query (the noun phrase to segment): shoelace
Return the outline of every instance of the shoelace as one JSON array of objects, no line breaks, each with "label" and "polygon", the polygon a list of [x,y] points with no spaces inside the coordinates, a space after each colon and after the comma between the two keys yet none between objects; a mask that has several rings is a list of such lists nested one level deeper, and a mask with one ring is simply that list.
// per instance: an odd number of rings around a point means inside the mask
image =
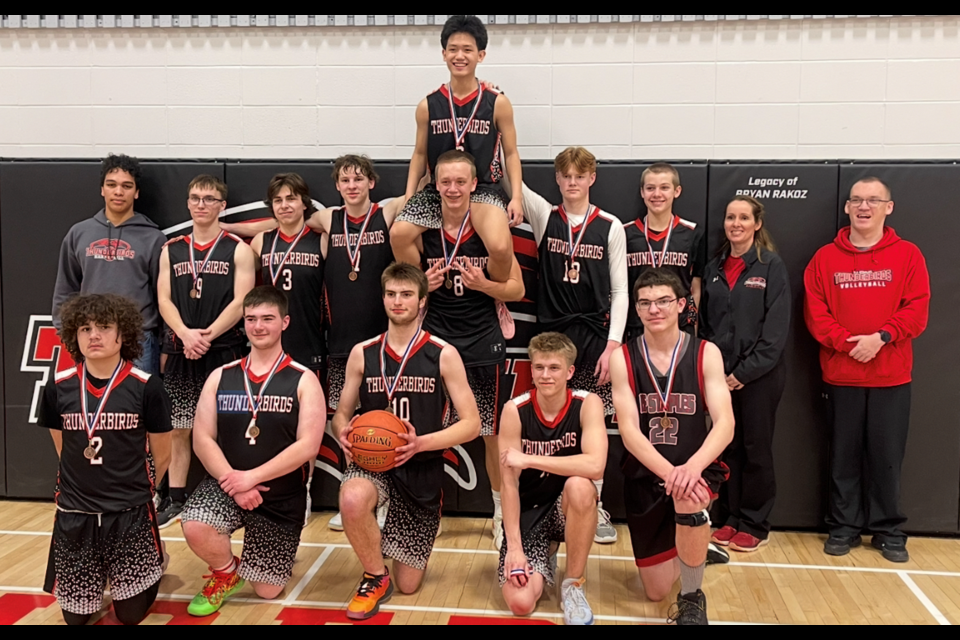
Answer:
[{"label": "shoelace", "polygon": [[601,520],[600,525],[612,525],[611,517],[610,513],[605,510],[600,506],[598,510],[599,515]]},{"label": "shoelace", "polygon": [[214,570],[212,574],[203,576],[203,579],[208,581],[205,586],[203,591],[203,595],[208,598],[219,593],[224,593],[229,582],[234,577],[235,573],[222,573]]},{"label": "shoelace", "polygon": [[576,615],[570,617],[575,617],[578,619],[583,619],[587,617],[587,612],[589,609],[589,604],[586,599],[585,595],[580,587],[575,584],[571,584],[564,590],[565,610],[568,613],[575,613]]},{"label": "shoelace", "polygon": [[365,598],[370,596],[382,586],[383,581],[387,576],[382,576],[374,577],[365,575],[358,590],[357,598]]},{"label": "shoelace", "polygon": [[692,618],[695,622],[697,618],[697,613],[703,610],[701,606],[697,603],[691,602],[685,599],[681,598],[674,606],[667,620],[667,624],[674,624],[682,620]]}]

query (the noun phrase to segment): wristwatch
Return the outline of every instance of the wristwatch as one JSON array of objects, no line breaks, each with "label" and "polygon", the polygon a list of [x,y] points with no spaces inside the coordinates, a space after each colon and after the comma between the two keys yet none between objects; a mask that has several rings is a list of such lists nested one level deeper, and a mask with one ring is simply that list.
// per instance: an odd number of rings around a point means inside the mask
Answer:
[{"label": "wristwatch", "polygon": [[893,339],[892,335],[888,331],[882,330],[879,333],[882,340],[884,344],[890,344]]}]

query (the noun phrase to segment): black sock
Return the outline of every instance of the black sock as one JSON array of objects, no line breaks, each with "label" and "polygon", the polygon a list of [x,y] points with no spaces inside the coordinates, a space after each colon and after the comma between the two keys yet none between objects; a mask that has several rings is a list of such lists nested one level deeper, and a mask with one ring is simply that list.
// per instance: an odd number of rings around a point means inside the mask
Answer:
[{"label": "black sock", "polygon": [[187,499],[186,488],[174,488],[170,487],[170,497],[172,502],[181,504],[185,504]]}]

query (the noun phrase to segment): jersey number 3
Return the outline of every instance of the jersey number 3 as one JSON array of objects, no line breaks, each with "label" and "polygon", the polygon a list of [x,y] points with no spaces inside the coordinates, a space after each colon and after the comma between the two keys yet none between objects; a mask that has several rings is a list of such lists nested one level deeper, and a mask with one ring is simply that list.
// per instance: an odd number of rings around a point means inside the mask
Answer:
[{"label": "jersey number 3", "polygon": [[680,425],[678,420],[674,418],[670,418],[671,427],[663,427],[661,423],[662,418],[658,417],[650,421],[650,427],[649,438],[652,445],[661,445],[676,446],[678,443],[677,433],[678,434]]}]

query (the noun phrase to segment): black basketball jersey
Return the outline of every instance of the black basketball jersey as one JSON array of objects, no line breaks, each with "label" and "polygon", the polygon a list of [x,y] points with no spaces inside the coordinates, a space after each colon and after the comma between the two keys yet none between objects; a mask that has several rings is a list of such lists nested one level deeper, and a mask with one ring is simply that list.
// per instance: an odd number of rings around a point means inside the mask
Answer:
[{"label": "black basketball jersey", "polygon": [[[538,404],[537,390],[534,389],[512,401],[518,409],[521,426],[522,451],[525,455],[547,457],[568,457],[582,454],[582,437],[581,410],[589,392],[568,390],[566,405],[553,421],[546,420]],[[521,507],[521,530],[530,532],[553,508],[556,502],[562,495],[568,478],[550,474],[534,469],[527,469],[521,472],[519,483]]]},{"label": "black basketball jersey", "polygon": [[[674,216],[672,231],[650,232],[649,239],[645,236],[644,223],[642,218],[624,225],[627,244],[627,257],[629,286],[631,293],[638,278],[645,272],[662,264],[664,269],[677,275],[689,294],[694,278],[702,278],[706,265],[706,241],[703,229],[695,223]],[[643,331],[643,325],[632,303],[628,313],[627,338],[639,337]],[[696,316],[692,314],[683,314],[680,320],[682,329],[688,325],[695,325]],[[669,244],[665,256],[662,253],[669,234]],[[652,264],[650,251],[651,247],[657,264]]]},{"label": "black basketball jersey", "polygon": [[[443,348],[448,345],[424,330],[412,350],[390,408],[397,416],[411,423],[419,436],[438,432],[445,428],[449,402],[441,374],[440,359]],[[406,498],[426,509],[439,509],[441,500],[443,473],[443,451],[420,453],[403,466],[388,472]],[[386,333],[363,344],[364,372],[360,395],[360,413],[387,409],[388,403],[380,362],[381,347],[386,340]],[[392,384],[403,358],[387,345],[384,359],[387,379]]]},{"label": "black basketball jersey", "polygon": [[[498,184],[503,178],[504,171],[501,161],[501,135],[495,124],[495,105],[499,91],[481,88],[478,105],[478,91],[461,100],[455,98],[453,102],[459,128],[469,127],[462,147],[475,158],[479,184],[484,185]],[[446,84],[427,97],[430,121],[428,127],[428,166],[432,177],[436,177],[436,163],[442,154],[457,148],[457,134],[451,117],[450,94]],[[469,120],[476,108],[476,113],[472,121]]]},{"label": "black basketball jersey", "polygon": [[[296,361],[314,370],[321,368],[326,348],[323,333],[322,313],[323,305],[324,262],[321,250],[321,234],[308,229],[290,253],[289,249],[297,237],[288,237],[278,229],[264,234],[261,261],[262,280],[264,284],[272,284],[286,293],[289,303],[290,326],[283,332],[282,341],[284,350]],[[272,270],[276,275],[275,282],[271,273],[271,259]],[[276,252],[272,251],[276,240]]]},{"label": "black basketball jersey", "polygon": [[[571,246],[566,213],[562,206],[554,208],[539,246],[540,268],[540,285],[538,305],[538,317],[543,330],[563,332],[576,323],[584,323],[606,342],[609,334],[612,288],[608,255],[610,226],[623,224],[613,216],[595,207],[584,221],[587,226],[575,258],[571,260]],[[574,245],[583,225],[573,228]]]},{"label": "black basketball jersey", "polygon": [[[504,363],[506,347],[499,321],[495,300],[484,293],[467,288],[456,270],[449,272],[445,284],[430,294],[424,326],[426,330],[456,347],[466,367],[481,366]],[[489,278],[487,270],[489,255],[483,241],[473,228],[465,232],[455,262],[461,264],[468,262],[471,266],[483,269],[485,275]],[[423,267],[425,271],[435,264],[444,263],[444,250],[440,234],[445,235],[448,252],[452,252],[457,240],[442,230],[427,230],[421,237],[423,244]],[[451,288],[446,287],[447,282],[452,284]]]},{"label": "black basketball jersey", "polygon": [[[631,387],[637,400],[640,416],[640,429],[664,458],[675,466],[683,465],[700,450],[708,435],[706,402],[704,393],[703,364],[706,342],[681,331],[682,346],[672,391],[665,407],[650,376],[643,355],[643,347],[640,338],[631,340],[623,346]],[[627,478],[657,478],[647,469],[629,453],[625,451],[623,469]],[[662,372],[654,372],[662,390],[666,390],[668,381]],[[664,417],[670,418],[670,426],[661,423]]]},{"label": "black basketball jersey", "polygon": [[[388,322],[383,303],[381,276],[394,259],[387,226],[382,209],[374,203],[371,218],[363,237],[359,255],[357,279],[353,282],[349,277],[353,271],[348,252],[344,222],[345,208],[334,210],[332,214],[325,280],[329,317],[328,341],[330,357],[347,358],[354,346],[387,331]],[[347,225],[351,246],[355,252],[364,220],[347,216]]]},{"label": "black basketball jersey", "polygon": [[[213,324],[220,315],[234,301],[236,267],[234,258],[237,245],[243,242],[239,237],[225,233],[214,249],[214,241],[202,246],[194,244],[194,267],[191,271],[189,244],[192,240],[192,235],[179,238],[167,244],[170,267],[171,298],[186,326],[191,329],[204,329]],[[235,326],[214,340],[211,347],[215,349],[240,345],[246,342],[241,321]],[[165,333],[162,353],[175,354],[183,353],[183,343],[169,328]],[[194,288],[193,272],[198,275],[201,281],[196,298],[190,296]],[[213,253],[204,267],[204,262],[212,249]]]},{"label": "black basketball jersey", "polygon": [[[256,423],[259,433],[256,438],[251,438],[249,428],[253,416],[244,384],[249,357],[223,367],[217,394],[217,437],[220,448],[231,467],[239,471],[247,471],[260,467],[276,457],[296,442],[299,423],[299,409],[298,389],[303,373],[310,371],[286,355],[263,395]],[[262,493],[263,504],[256,510],[273,521],[302,526],[306,503],[306,485],[309,474],[309,465],[305,464],[288,474],[264,483],[269,491]],[[265,380],[265,376],[250,378],[250,390],[255,401]]]},{"label": "black basketball jersey", "polygon": [[125,362],[102,412],[92,445],[96,457],[88,460],[84,451],[91,445],[83,416],[80,395],[81,383],[87,396],[87,412],[91,419],[106,390],[107,380],[96,380],[87,375],[85,381],[81,382],[78,367],[57,374],[55,383],[47,385],[40,423],[42,427],[61,431],[63,445],[59,469],[56,503],[60,509],[85,513],[116,513],[147,505],[153,498],[153,483],[148,462],[148,434],[171,432],[169,401],[159,378],[145,373]]}]

